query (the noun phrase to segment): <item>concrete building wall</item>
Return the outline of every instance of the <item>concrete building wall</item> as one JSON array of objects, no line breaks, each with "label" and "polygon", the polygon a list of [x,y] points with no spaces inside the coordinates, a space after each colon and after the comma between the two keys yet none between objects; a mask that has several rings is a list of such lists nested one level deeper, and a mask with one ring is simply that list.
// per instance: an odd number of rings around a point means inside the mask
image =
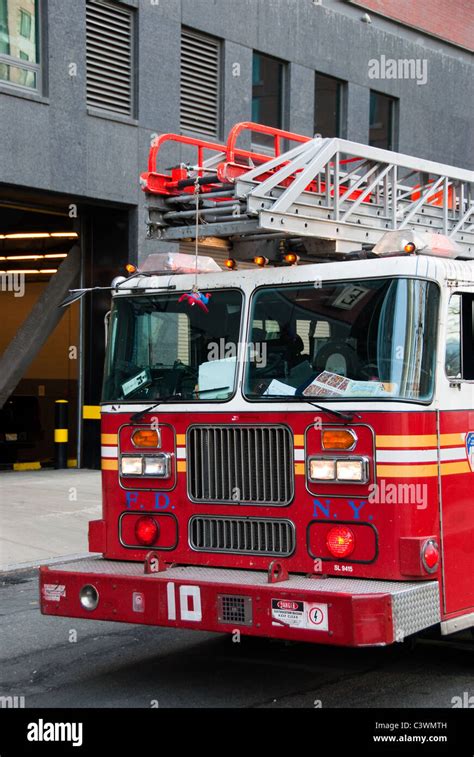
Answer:
[{"label": "concrete building wall", "polygon": [[[159,0],[121,0],[137,10],[137,118],[131,119],[90,110],[86,103],[86,45],[85,0],[43,0],[43,22],[47,26],[45,88],[42,95],[9,91],[0,81],[0,113],[2,137],[0,144],[0,183],[57,192],[85,199],[123,203],[137,210],[131,247],[142,257],[154,248],[145,238],[143,199],[138,183],[138,175],[146,166],[149,143],[154,133],[179,130],[179,62],[181,25],[187,26],[223,39],[223,130],[225,134],[234,122],[250,119],[252,88],[252,50],[272,55],[287,63],[286,127],[310,135],[313,131],[315,70],[347,81],[345,137],[362,142],[368,141],[370,88],[398,98],[398,151],[461,166],[473,168],[474,110],[472,56],[466,51],[376,15],[369,24],[362,21],[363,10],[338,0],[323,0],[321,5],[308,0]],[[416,80],[369,79],[369,60],[382,57],[426,60],[427,82],[419,85]],[[233,63],[239,63],[239,75],[234,74]],[[181,156],[174,153],[169,160],[178,161]]]}]

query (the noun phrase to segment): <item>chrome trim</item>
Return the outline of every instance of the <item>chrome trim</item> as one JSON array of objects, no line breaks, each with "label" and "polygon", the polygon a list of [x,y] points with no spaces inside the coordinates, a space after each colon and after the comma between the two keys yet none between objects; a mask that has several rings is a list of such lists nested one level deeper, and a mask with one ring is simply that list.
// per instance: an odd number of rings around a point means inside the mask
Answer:
[{"label": "chrome trim", "polygon": [[118,482],[120,487],[123,491],[156,492],[167,492],[172,491],[176,488],[177,482],[177,463],[176,459],[177,435],[175,427],[166,422],[158,424],[160,428],[170,428],[173,438],[173,449],[166,452],[174,457],[173,474],[169,480],[151,476],[138,475],[134,478],[142,480],[148,484],[151,478],[155,478],[161,485],[147,486],[139,486],[139,487],[127,485],[131,476],[122,476],[121,471],[121,461],[122,457],[127,455],[138,456],[130,452],[126,453],[122,453],[122,445],[121,436],[124,429],[129,428],[134,428],[129,419],[121,425],[117,430],[118,448]]},{"label": "chrome trim", "polygon": [[[432,538],[428,538],[423,544],[421,548],[421,560],[423,567],[428,574],[432,574],[436,573],[439,567],[440,563],[440,551],[438,542]],[[425,553],[424,555],[425,548],[430,544],[432,544],[438,552],[438,560],[435,566],[431,568],[426,564]]]}]

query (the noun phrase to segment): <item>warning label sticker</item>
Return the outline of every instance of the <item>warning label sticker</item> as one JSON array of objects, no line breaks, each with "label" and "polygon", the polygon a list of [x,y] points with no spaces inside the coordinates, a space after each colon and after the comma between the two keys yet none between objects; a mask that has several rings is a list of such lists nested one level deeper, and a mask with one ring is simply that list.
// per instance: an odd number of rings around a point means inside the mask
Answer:
[{"label": "warning label sticker", "polygon": [[328,608],[327,604],[315,604],[296,600],[284,599],[271,599],[272,619],[272,625],[284,625],[289,627],[324,631],[328,631],[329,627],[328,622]]},{"label": "warning label sticker", "polygon": [[314,630],[327,631],[329,630],[328,621],[328,608],[327,604],[312,604],[306,603],[307,621],[307,628],[310,628]]},{"label": "warning label sticker", "polygon": [[43,596],[46,601],[59,601],[61,598],[66,596],[66,586],[57,584],[45,584],[43,587]]},{"label": "warning label sticker", "polygon": [[[282,599],[272,599],[272,618],[281,622],[279,623],[293,627],[305,627],[305,613],[304,602]],[[271,623],[274,625],[278,625],[278,623]]]}]

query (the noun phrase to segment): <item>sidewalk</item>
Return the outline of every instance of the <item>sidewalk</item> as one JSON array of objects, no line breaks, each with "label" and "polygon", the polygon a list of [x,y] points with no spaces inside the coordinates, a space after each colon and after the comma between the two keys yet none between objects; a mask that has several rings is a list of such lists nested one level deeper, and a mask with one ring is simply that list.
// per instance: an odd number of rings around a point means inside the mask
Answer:
[{"label": "sidewalk", "polygon": [[0,571],[37,565],[46,560],[63,556],[80,555],[88,553],[88,521],[101,518],[101,485],[100,472],[70,469],[58,471],[48,470],[21,472],[0,472]]}]

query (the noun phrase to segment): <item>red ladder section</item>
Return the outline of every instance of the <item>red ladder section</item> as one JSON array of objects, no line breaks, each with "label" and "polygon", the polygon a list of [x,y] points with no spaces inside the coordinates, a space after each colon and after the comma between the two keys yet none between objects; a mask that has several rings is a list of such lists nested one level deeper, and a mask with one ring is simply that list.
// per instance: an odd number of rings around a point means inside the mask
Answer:
[{"label": "red ladder section", "polygon": [[[176,134],[169,133],[160,135],[155,139],[149,152],[148,171],[141,174],[141,188],[147,194],[168,197],[194,193],[197,176],[201,195],[219,192],[219,197],[215,200],[222,202],[234,199],[233,184],[238,178],[257,166],[261,166],[295,146],[294,143],[305,143],[311,141],[310,137],[251,122],[240,122],[231,129],[227,140],[224,144]],[[170,169],[171,173],[165,173],[158,170],[163,147],[171,143],[194,148],[196,161],[192,166],[184,165]],[[271,146],[269,153],[262,153],[237,147],[237,141],[244,132],[256,133],[266,136]],[[326,183],[318,179],[307,186],[306,191],[322,193],[326,191]],[[290,186],[300,171],[296,170],[291,176],[281,182],[280,186],[285,187]],[[348,199],[356,199],[362,193],[362,189],[354,191]],[[260,181],[264,180],[275,172],[271,171],[261,174]],[[340,163],[353,163],[363,159],[351,158]],[[346,191],[346,187],[340,186],[338,191],[341,195]],[[370,194],[363,202],[370,203]],[[329,192],[334,193],[332,185]],[[228,189],[228,195],[224,192]]]}]

